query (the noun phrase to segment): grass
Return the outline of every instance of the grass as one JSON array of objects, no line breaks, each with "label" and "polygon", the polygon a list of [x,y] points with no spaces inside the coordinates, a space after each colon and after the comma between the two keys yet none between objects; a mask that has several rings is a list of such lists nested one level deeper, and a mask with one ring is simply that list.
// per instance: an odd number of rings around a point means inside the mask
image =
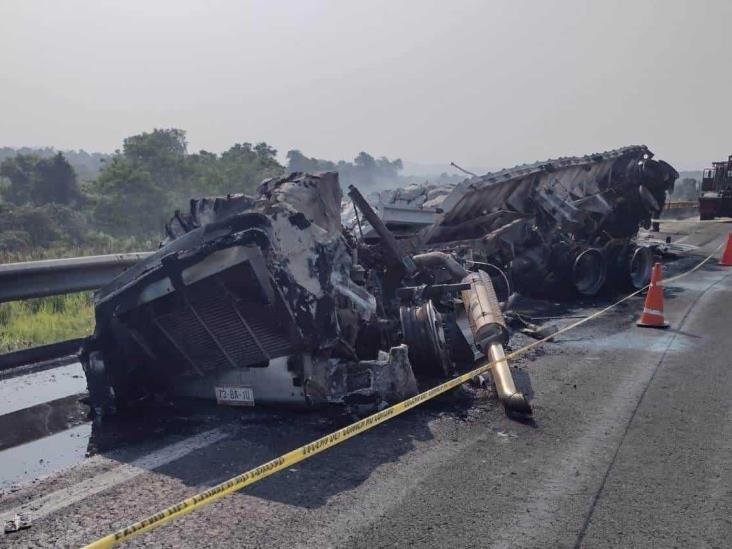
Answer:
[{"label": "grass", "polygon": [[90,292],[75,293],[6,303],[0,303],[0,353],[88,335],[92,332],[94,325],[94,309]]}]

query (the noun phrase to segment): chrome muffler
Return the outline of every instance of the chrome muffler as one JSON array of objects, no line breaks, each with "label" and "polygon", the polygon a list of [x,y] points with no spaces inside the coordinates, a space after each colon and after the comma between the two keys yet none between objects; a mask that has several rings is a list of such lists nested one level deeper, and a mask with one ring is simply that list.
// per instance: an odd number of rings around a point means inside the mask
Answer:
[{"label": "chrome muffler", "polygon": [[470,285],[470,289],[462,291],[462,299],[465,307],[476,346],[483,352],[489,362],[494,362],[490,369],[498,398],[508,414],[532,415],[532,409],[526,397],[516,389],[504,352],[503,345],[507,343],[509,335],[490,277],[483,271],[469,273],[461,282]]},{"label": "chrome muffler", "polygon": [[508,330],[490,278],[483,270],[469,274],[461,281],[465,284],[470,284],[470,289],[462,292],[463,303],[470,322],[470,326],[476,346],[484,353],[488,361],[494,363],[490,370],[493,378],[493,385],[500,401],[508,414],[515,413],[525,415],[532,415],[531,406],[525,396],[517,390],[502,346],[508,342]]}]

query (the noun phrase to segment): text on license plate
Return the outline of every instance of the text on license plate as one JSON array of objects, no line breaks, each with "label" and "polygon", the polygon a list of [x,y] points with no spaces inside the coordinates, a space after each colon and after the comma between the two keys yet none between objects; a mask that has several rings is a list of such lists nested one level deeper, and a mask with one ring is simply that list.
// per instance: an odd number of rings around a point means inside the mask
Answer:
[{"label": "text on license plate", "polygon": [[215,387],[215,392],[218,405],[219,404],[246,406],[254,406],[254,398],[252,388],[246,387]]}]

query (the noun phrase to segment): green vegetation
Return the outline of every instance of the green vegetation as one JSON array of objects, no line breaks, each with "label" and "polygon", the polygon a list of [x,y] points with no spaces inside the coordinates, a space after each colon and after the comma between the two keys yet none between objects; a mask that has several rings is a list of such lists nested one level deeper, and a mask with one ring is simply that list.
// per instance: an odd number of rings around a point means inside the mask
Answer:
[{"label": "green vegetation", "polygon": [[160,233],[161,229],[174,210],[185,208],[191,197],[224,195],[230,193],[251,193],[263,179],[281,174],[285,169],[276,161],[276,150],[263,143],[253,145],[249,143],[237,144],[220,155],[204,151],[189,155],[183,130],[153,130],[124,140],[123,150],[115,154],[100,173],[95,185],[89,189],[95,203],[92,216],[98,229],[110,234],[128,236],[148,236]]},{"label": "green vegetation", "polygon": [[0,304],[0,353],[42,344],[89,335],[93,329],[94,312],[90,292],[76,294],[50,297]]},{"label": "green vegetation", "polygon": [[[69,151],[63,151],[63,155],[73,168],[81,182],[91,181],[95,180],[104,163],[110,155],[102,153],[89,153],[83,150],[75,151],[71,150]],[[24,147],[18,148],[4,147],[0,147],[0,162],[8,158],[15,157],[19,155],[28,156],[34,156],[42,158],[48,158],[54,156],[60,152],[50,147],[36,148]]]},{"label": "green vegetation", "polygon": [[0,260],[25,256],[37,257],[40,250],[53,250],[65,256],[64,250],[108,248],[112,251],[125,251],[124,241],[149,244],[161,240],[164,224],[176,210],[187,210],[190,198],[254,192],[261,181],[291,171],[312,171],[338,170],[343,186],[354,184],[366,189],[383,184],[395,185],[406,184],[408,180],[399,176],[403,162],[384,157],[376,158],[361,151],[352,162],[309,158],[297,150],[288,151],[286,168],[277,161],[277,151],[266,143],[237,143],[221,154],[204,151],[189,154],[185,131],[178,129],[155,129],[125,139],[121,149],[110,155],[80,151],[61,153],[49,148],[17,150],[0,147]]},{"label": "green vegetation", "polygon": [[48,154],[49,149],[41,149],[39,154],[24,154],[8,155],[8,149],[0,150],[0,211],[0,254],[17,253],[33,253],[37,248],[82,247],[97,247],[112,240],[133,238],[139,240],[160,239],[164,223],[176,209],[185,209],[191,197],[253,192],[260,180],[281,174],[285,169],[276,161],[276,150],[263,143],[254,145],[247,143],[236,144],[220,155],[204,151],[189,155],[184,131],[177,129],[156,129],[124,139],[122,150],[110,156],[73,153],[77,161],[83,160],[86,173],[95,175],[79,184],[76,171],[63,153]]}]

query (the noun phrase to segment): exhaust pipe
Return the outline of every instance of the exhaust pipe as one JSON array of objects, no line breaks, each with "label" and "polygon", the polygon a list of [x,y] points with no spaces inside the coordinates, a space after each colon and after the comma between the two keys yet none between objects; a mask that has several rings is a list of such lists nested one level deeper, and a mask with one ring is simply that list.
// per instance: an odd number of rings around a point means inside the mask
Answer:
[{"label": "exhaust pipe", "polygon": [[499,343],[492,343],[488,350],[488,357],[491,362],[495,362],[491,369],[494,384],[499,399],[502,403],[507,413],[514,413],[531,416],[533,412],[531,407],[525,396],[517,390],[509,369],[508,363],[505,357],[503,346]]},{"label": "exhaust pipe", "polygon": [[465,277],[469,272],[449,254],[442,252],[433,251],[413,256],[412,259],[416,266],[420,268],[435,268],[442,267],[455,279],[459,280]]},{"label": "exhaust pipe", "polygon": [[470,284],[470,289],[462,291],[462,298],[470,322],[470,326],[476,346],[484,353],[489,361],[494,363],[491,370],[494,386],[499,400],[508,414],[532,415],[532,409],[525,396],[517,390],[506,359],[503,346],[508,340],[508,331],[489,276],[483,271],[469,273],[461,282]]}]

